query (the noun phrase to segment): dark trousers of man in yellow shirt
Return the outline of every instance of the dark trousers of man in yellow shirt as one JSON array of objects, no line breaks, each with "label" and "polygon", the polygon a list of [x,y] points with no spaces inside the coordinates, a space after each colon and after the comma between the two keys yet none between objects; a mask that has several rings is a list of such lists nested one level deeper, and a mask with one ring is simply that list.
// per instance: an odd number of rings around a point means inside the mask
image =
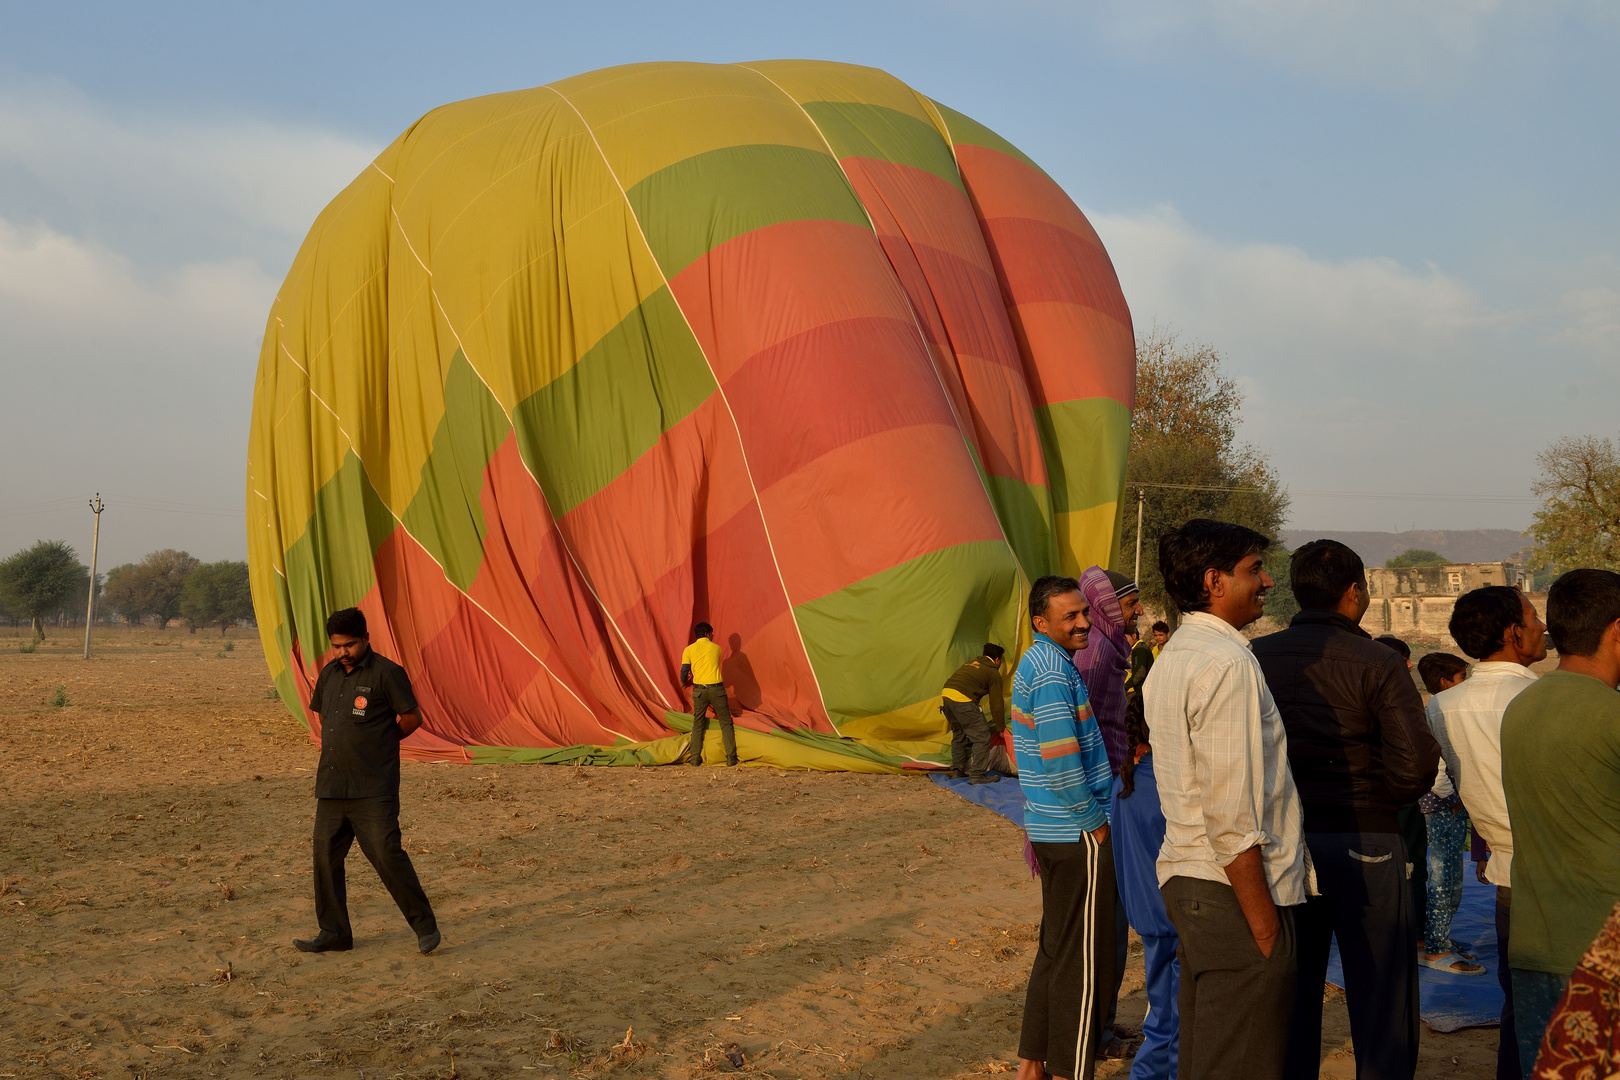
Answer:
[{"label": "dark trousers of man in yellow shirt", "polygon": [[729,710],[724,683],[693,686],[693,726],[690,739],[690,765],[702,765],[703,746],[708,722],[708,711],[712,705],[720,729],[728,766],[736,766],[739,762],[732,719]]}]

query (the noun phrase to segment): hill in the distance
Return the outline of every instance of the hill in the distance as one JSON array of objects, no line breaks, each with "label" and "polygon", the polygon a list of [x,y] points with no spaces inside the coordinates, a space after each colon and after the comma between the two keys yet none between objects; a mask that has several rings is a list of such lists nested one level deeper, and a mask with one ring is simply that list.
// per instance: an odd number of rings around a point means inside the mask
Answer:
[{"label": "hill in the distance", "polygon": [[1383,566],[1388,559],[1412,548],[1434,550],[1456,563],[1510,561],[1529,543],[1529,539],[1512,529],[1446,530],[1420,530],[1389,532],[1286,529],[1281,532],[1283,541],[1291,550],[1311,540],[1326,538],[1342,542],[1357,552],[1368,566]]}]

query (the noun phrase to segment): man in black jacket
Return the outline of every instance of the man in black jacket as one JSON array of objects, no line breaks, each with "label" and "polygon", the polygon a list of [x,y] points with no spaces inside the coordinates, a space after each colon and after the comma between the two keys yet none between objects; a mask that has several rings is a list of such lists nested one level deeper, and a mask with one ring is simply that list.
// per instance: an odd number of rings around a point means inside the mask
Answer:
[{"label": "man in black jacket", "polygon": [[1286,727],[1290,768],[1303,803],[1305,836],[1320,894],[1309,899],[1298,920],[1298,986],[1285,1077],[1315,1079],[1320,1063],[1322,991],[1332,937],[1337,936],[1345,973],[1347,1001],[1359,1080],[1411,1080],[1418,1061],[1419,1009],[1416,950],[1419,934],[1406,881],[1407,855],[1397,821],[1397,807],[1429,792],[1436,778],[1440,750],[1428,727],[1421,698],[1401,656],[1372,640],[1358,625],[1369,604],[1363,562],[1351,549],[1333,540],[1318,540],[1299,547],[1290,560],[1292,587],[1301,609],[1286,630],[1256,640],[1252,645]]}]

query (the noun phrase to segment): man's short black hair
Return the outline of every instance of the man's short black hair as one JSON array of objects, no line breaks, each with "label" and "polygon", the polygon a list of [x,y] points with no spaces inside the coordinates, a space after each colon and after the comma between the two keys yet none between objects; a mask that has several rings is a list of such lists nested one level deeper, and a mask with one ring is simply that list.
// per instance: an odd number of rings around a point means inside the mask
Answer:
[{"label": "man's short black hair", "polygon": [[1399,654],[1405,660],[1410,660],[1411,650],[1408,644],[1402,639],[1392,634],[1385,634],[1374,639],[1380,644],[1384,645]]},{"label": "man's short black hair", "polygon": [[1159,565],[1166,592],[1178,609],[1184,612],[1205,610],[1211,598],[1203,582],[1206,570],[1215,569],[1230,575],[1242,559],[1266,550],[1271,541],[1262,534],[1241,525],[1199,518],[1190,520],[1177,529],[1162,535],[1159,542]]},{"label": "man's short black hair", "polygon": [[1331,539],[1320,539],[1304,544],[1292,554],[1290,562],[1290,585],[1297,601],[1302,608],[1324,610],[1334,608],[1350,586],[1365,582],[1365,566],[1360,556],[1345,544]]},{"label": "man's short black hair", "polygon": [[1607,628],[1620,618],[1620,573],[1598,569],[1577,569],[1564,574],[1555,581],[1549,591],[1547,603],[1547,626],[1559,653],[1563,655],[1590,656],[1597,652]]},{"label": "man's short black hair", "polygon": [[712,635],[714,631],[713,626],[706,622],[698,622],[694,628],[694,638],[700,638],[707,637]]},{"label": "man's short black hair", "polygon": [[1037,616],[1044,616],[1052,598],[1069,592],[1080,591],[1079,583],[1076,578],[1056,575],[1046,575],[1039,578],[1033,583],[1029,600],[1029,615],[1032,620]]},{"label": "man's short black hair", "polygon": [[1452,679],[1468,670],[1468,664],[1462,658],[1449,653],[1428,653],[1418,661],[1417,668],[1421,680],[1430,694],[1437,694],[1441,692],[1441,680]]},{"label": "man's short black hair", "polygon": [[358,638],[366,637],[367,631],[367,622],[364,613],[358,608],[351,607],[336,611],[330,614],[326,621],[326,631],[329,638],[336,635]]},{"label": "man's short black hair", "polygon": [[1488,586],[1469,591],[1457,599],[1448,626],[1449,633],[1467,656],[1480,661],[1502,648],[1505,634],[1513,627],[1524,625],[1524,596],[1519,590],[1510,586]]},{"label": "man's short black hair", "polygon": [[983,650],[983,655],[999,662],[1004,655],[1004,649],[999,645],[992,643],[986,643]]},{"label": "man's short black hair", "polygon": [[1156,633],[1161,632],[1168,635],[1170,631],[1168,623],[1162,621],[1156,621],[1151,625],[1150,630]]}]

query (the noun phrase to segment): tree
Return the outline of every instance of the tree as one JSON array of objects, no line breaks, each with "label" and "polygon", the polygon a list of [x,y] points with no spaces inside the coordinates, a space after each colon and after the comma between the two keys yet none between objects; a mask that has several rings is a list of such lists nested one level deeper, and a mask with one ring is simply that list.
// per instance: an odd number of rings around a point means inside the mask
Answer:
[{"label": "tree", "polygon": [[165,549],[148,554],[139,564],[123,564],[108,572],[103,593],[106,603],[134,625],[148,614],[158,616],[160,627],[179,614],[185,578],[199,565],[197,559],[183,551]]},{"label": "tree", "polygon": [[1386,568],[1396,568],[1441,565],[1448,564],[1450,560],[1439,553],[1432,550],[1411,548],[1387,560],[1385,564]]},{"label": "tree", "polygon": [[43,620],[45,616],[60,613],[76,594],[83,601],[88,601],[89,571],[78,560],[75,550],[64,541],[41,541],[0,562],[0,591],[8,608],[20,616],[29,619],[36,637],[43,638]]},{"label": "tree", "polygon": [[1588,436],[1559,438],[1536,457],[1541,473],[1531,488],[1534,495],[1544,500],[1528,532],[1536,543],[1532,564],[1538,569],[1594,568],[1620,570],[1620,458],[1611,439]]},{"label": "tree", "polygon": [[[1145,604],[1161,610],[1172,611],[1158,571],[1157,548],[1159,536],[1198,516],[1239,523],[1275,539],[1287,518],[1289,500],[1266,456],[1236,438],[1243,397],[1235,381],[1220,370],[1224,357],[1209,344],[1183,344],[1175,332],[1155,326],[1137,340],[1136,392],[1126,484],[1127,510],[1121,545],[1130,553],[1136,540],[1128,503],[1140,484],[1146,495],[1139,584]],[[1284,619],[1298,609],[1285,585],[1288,551],[1276,542],[1267,554],[1267,568],[1279,585],[1267,599],[1268,614]]]},{"label": "tree", "polygon": [[238,561],[223,561],[198,565],[185,577],[179,613],[194,626],[220,625],[222,635],[227,628],[253,615],[247,563]]}]

